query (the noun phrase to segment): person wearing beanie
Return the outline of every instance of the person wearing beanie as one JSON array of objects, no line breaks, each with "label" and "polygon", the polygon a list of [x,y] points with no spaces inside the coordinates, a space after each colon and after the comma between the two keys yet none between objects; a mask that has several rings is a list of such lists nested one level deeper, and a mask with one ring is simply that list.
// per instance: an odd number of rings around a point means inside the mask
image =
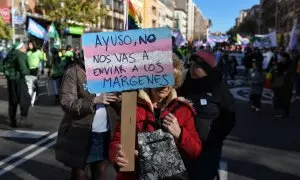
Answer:
[{"label": "person wearing beanie", "polygon": [[[28,88],[26,83],[25,76],[31,74],[27,65],[27,60],[26,49],[24,43],[16,43],[13,47],[13,49],[7,56],[4,63],[4,73],[7,79],[8,92],[9,102],[9,114],[12,128],[16,128],[17,126],[26,127],[31,127],[32,125],[27,122],[27,118],[30,105],[31,98],[28,92]],[[17,121],[16,117],[17,109],[18,105],[20,105],[21,117],[20,121]]]},{"label": "person wearing beanie", "polygon": [[197,180],[201,179],[208,180],[213,180],[218,174],[219,163],[222,151],[223,141],[231,131],[235,123],[235,106],[233,97],[228,89],[227,84],[222,81],[222,75],[216,67],[214,55],[209,52],[204,50],[200,50],[192,55],[190,59],[192,67],[184,72],[183,85],[178,89],[179,95],[191,100],[197,113],[195,120],[195,126],[203,145],[203,150],[199,158],[195,160],[187,162],[187,168],[190,180]]}]

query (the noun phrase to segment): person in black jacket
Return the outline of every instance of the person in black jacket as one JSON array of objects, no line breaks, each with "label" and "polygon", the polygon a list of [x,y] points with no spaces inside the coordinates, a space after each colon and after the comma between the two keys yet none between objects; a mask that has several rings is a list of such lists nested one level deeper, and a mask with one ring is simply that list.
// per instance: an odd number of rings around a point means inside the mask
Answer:
[{"label": "person in black jacket", "polygon": [[218,69],[216,68],[214,56],[209,52],[201,50],[191,56],[191,68],[185,72],[185,79],[183,84],[179,90],[179,95],[191,100],[197,112],[197,116],[195,119],[195,126],[198,133],[203,144],[203,150],[200,158],[194,161],[186,162],[190,180],[197,180],[201,179],[206,180],[213,180],[218,174],[219,163],[221,156],[223,141],[231,131],[235,123],[235,105],[234,100],[225,82],[222,81],[222,76]]}]

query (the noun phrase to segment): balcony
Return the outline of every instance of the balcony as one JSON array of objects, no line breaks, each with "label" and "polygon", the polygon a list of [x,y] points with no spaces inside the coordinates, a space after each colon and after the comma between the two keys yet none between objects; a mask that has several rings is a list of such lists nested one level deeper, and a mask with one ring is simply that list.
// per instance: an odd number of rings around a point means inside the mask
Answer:
[{"label": "balcony", "polygon": [[123,2],[119,1],[114,1],[114,12],[117,12],[123,14],[124,12],[124,6]]}]

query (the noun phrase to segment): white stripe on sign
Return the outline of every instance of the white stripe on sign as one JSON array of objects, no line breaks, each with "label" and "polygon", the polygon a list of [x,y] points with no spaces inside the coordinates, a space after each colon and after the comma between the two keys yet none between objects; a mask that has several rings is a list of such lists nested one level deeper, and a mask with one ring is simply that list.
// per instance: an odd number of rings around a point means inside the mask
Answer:
[{"label": "white stripe on sign", "polygon": [[22,138],[37,139],[50,133],[46,131],[32,131],[16,130],[0,130],[0,137],[11,138]]},{"label": "white stripe on sign", "polygon": [[23,158],[6,167],[0,171],[0,176],[20,165],[30,159],[34,157],[51,147],[55,145],[56,141],[53,141],[35,151],[29,154]]},{"label": "white stripe on sign", "polygon": [[0,166],[4,165],[5,164],[13,159],[22,155],[28,152],[44,143],[51,139],[55,138],[57,136],[57,132],[52,134],[51,134],[43,139],[34,144],[31,145],[12,155],[6,158],[1,161],[0,162]]}]

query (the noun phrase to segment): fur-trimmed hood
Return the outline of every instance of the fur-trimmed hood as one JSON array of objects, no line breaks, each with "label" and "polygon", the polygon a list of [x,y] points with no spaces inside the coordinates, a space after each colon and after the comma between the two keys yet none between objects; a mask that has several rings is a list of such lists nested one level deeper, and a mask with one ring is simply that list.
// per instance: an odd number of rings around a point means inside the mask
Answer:
[{"label": "fur-trimmed hood", "polygon": [[[183,97],[178,97],[176,90],[173,88],[170,93],[167,97],[166,103],[165,104],[162,109],[166,108],[173,100],[176,100],[183,103],[184,104],[190,107],[193,112],[195,113],[192,102],[190,100],[186,99]],[[146,102],[150,107],[153,112],[154,109],[153,104],[150,98],[150,90],[148,89],[144,89],[146,90],[139,90],[138,93],[138,98]]]}]

